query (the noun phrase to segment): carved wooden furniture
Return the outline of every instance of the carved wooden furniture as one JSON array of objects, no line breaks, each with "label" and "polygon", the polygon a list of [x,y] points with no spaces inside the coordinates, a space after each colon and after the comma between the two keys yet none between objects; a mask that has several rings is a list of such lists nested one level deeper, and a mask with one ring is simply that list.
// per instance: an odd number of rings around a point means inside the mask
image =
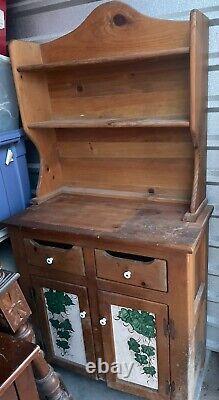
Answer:
[{"label": "carved wooden furniture", "polygon": [[31,364],[40,348],[33,344],[23,340],[16,340],[4,333],[0,333],[0,400],[26,400],[30,398],[34,400],[39,400],[39,396],[37,390],[34,378]]},{"label": "carved wooden furniture", "polygon": [[[34,400],[39,398],[33,382],[32,367],[41,399],[54,400],[72,400],[62,385],[58,376],[50,365],[46,361],[40,348],[24,342],[35,342],[35,335],[32,326],[28,321],[31,311],[17,282],[19,274],[0,269],[0,330],[14,335],[18,341],[14,340],[7,335],[0,334],[0,369],[1,373],[0,392],[0,399],[5,400],[9,399],[12,400],[16,399],[14,392],[18,391],[20,399],[26,400],[30,395]],[[16,379],[22,372],[22,376],[18,380]],[[29,382],[28,388],[25,382]],[[1,393],[5,392],[2,398]],[[32,366],[29,365],[32,361]],[[16,382],[11,386],[14,381]]]},{"label": "carved wooden furniture", "polygon": [[31,311],[19,286],[17,282],[20,275],[17,273],[7,271],[0,268],[0,331],[4,331],[8,333],[15,334],[21,338],[21,336],[26,338],[33,342],[35,337],[33,332],[30,328],[27,322],[31,314]]},{"label": "carved wooden furniture", "polygon": [[[151,400],[162,399],[193,400],[197,382],[205,357],[206,280],[208,221],[212,208],[207,205],[205,185],[206,153],[206,111],[208,32],[208,19],[198,11],[192,11],[190,21],[180,22],[159,20],[143,16],[122,3],[111,2],[97,8],[76,30],[57,40],[44,44],[17,41],[11,42],[10,51],[15,82],[25,131],[40,151],[41,165],[36,204],[22,214],[11,218],[8,222],[12,244],[21,275],[22,287],[32,306],[47,356],[53,362],[85,373],[85,363],[101,358],[110,363],[135,363],[130,376],[125,376],[124,370],[106,374],[107,385]],[[105,378],[95,373],[96,378]]]}]

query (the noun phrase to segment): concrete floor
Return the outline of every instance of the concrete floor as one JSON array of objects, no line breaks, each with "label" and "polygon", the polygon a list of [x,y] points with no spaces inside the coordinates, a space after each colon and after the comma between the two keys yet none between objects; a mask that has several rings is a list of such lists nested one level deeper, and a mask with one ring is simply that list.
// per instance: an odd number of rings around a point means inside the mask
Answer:
[{"label": "concrete floor", "polygon": [[212,352],[210,358],[206,373],[206,375],[204,381],[200,398],[200,400],[219,400],[219,353],[216,353]]},{"label": "concrete floor", "polygon": [[[104,382],[96,381],[91,380],[87,378],[65,370],[57,369],[61,375],[69,391],[73,396],[74,400],[118,400],[140,400],[140,398],[135,396],[128,395],[108,388]],[[201,393],[199,400],[219,400],[219,353],[211,353]]]}]

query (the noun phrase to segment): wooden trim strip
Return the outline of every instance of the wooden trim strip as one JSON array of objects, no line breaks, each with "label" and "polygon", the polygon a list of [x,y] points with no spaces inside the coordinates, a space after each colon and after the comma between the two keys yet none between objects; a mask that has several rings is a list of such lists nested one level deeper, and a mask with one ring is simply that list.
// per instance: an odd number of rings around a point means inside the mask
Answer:
[{"label": "wooden trim strip", "polygon": [[36,355],[40,350],[39,346],[36,346],[36,347],[28,357],[24,360],[22,364],[19,365],[19,375],[17,374],[17,370],[11,375],[8,378],[3,384],[0,388],[0,396],[2,396],[4,392],[14,381],[17,377],[21,375],[21,374],[25,369],[31,362],[35,357]]}]

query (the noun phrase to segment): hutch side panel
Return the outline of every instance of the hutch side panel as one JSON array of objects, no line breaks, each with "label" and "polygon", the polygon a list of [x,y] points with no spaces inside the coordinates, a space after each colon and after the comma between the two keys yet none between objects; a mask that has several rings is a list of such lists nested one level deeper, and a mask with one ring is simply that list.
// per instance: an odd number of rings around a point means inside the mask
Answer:
[{"label": "hutch side panel", "polygon": [[193,191],[190,210],[193,214],[200,206],[203,206],[203,202],[206,201],[206,157],[207,135],[207,101],[208,79],[208,50],[209,22],[208,18],[199,11],[196,10],[191,13],[191,32],[190,43],[191,47],[190,62],[190,81],[191,85],[190,94],[190,127],[195,149],[195,155]]},{"label": "hutch side panel", "polygon": [[180,400],[192,400],[196,397],[200,376],[203,370],[206,352],[206,305],[207,283],[207,254],[208,248],[207,239],[208,225],[206,225],[194,250],[193,254],[181,254],[173,253],[169,259],[168,267],[169,297],[169,316],[170,338],[170,361],[171,381],[174,392]]}]

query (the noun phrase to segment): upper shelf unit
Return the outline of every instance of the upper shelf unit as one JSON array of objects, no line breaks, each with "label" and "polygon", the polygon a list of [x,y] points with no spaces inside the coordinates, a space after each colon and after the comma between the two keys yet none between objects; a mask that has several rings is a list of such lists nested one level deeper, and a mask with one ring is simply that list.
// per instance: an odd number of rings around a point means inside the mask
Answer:
[{"label": "upper shelf unit", "polygon": [[108,57],[98,58],[94,58],[82,60],[72,60],[56,62],[36,64],[23,65],[17,67],[17,71],[21,73],[26,72],[37,72],[58,70],[63,69],[76,68],[96,66],[103,66],[121,63],[135,62],[138,61],[158,59],[169,57],[179,57],[185,55],[189,55],[189,47],[181,47],[167,50],[159,50],[151,52],[138,53],[134,54],[126,55],[127,54],[121,55]]},{"label": "upper shelf unit", "polygon": [[149,201],[178,203],[182,202],[188,204],[188,220],[196,217],[205,203],[206,135],[206,111],[208,60],[208,19],[197,10],[191,11],[190,21],[176,21],[150,18],[117,1],[112,1],[97,7],[77,29],[58,39],[42,44],[14,40],[10,45],[10,55],[24,129],[39,150],[41,165],[37,196],[45,196],[64,186],[94,191],[108,191],[138,194]]}]

